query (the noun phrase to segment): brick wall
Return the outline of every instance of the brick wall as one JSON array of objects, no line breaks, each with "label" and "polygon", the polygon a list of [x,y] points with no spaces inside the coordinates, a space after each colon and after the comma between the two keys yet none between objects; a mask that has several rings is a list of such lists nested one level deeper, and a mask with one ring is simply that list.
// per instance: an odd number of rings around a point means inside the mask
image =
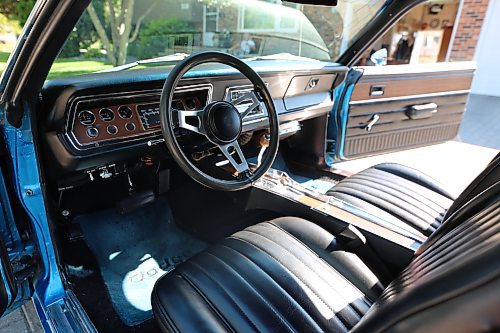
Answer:
[{"label": "brick wall", "polygon": [[473,59],[474,54],[485,15],[488,5],[488,0],[464,0],[460,17],[458,20],[458,24],[450,55],[450,61],[464,61]]}]

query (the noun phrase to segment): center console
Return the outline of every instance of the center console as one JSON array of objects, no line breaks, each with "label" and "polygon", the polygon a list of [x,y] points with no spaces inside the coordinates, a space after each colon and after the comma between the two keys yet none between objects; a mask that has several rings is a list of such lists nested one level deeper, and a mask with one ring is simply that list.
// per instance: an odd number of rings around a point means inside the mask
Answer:
[{"label": "center console", "polygon": [[316,221],[333,234],[338,236],[348,227],[354,227],[362,233],[380,256],[396,267],[406,263],[426,239],[413,234],[404,234],[399,230],[395,230],[375,216],[367,216],[368,213],[336,198],[324,194],[296,181],[285,172],[274,169],[270,169],[267,174],[255,183],[248,204],[248,209],[264,209],[278,211],[286,211],[297,216]]}]

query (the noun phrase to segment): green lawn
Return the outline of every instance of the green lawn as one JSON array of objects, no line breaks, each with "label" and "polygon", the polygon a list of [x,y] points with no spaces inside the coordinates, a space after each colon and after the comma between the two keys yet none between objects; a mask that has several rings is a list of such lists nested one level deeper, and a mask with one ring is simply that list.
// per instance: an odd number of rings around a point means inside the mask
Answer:
[{"label": "green lawn", "polygon": [[[103,63],[105,62],[95,60],[81,59],[73,58],[75,59],[57,59],[50,71],[48,76],[48,80],[63,77],[84,74],[106,69],[113,66]],[[4,70],[9,54],[9,53],[2,50],[0,53],[0,73]]]},{"label": "green lawn", "polygon": [[7,61],[8,59],[9,53],[7,52],[0,51],[0,73],[3,72],[4,69]]},{"label": "green lawn", "polygon": [[48,75],[48,79],[52,79],[69,76],[84,74],[102,70],[107,69],[112,67],[112,65],[105,64],[104,62],[100,61],[84,59],[57,59],[53,65]]}]

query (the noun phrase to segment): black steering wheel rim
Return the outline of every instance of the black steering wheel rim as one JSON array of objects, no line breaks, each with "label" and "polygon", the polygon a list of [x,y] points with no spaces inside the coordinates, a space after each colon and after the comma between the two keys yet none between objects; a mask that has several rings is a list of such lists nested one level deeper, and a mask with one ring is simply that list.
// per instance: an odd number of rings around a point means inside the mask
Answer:
[{"label": "black steering wheel rim", "polygon": [[[162,90],[160,106],[160,119],[162,131],[167,147],[171,154],[183,171],[196,181],[210,188],[219,190],[232,191],[244,189],[250,186],[267,172],[273,163],[278,150],[279,140],[279,122],[275,107],[268,89],[261,77],[249,66],[239,59],[231,55],[220,52],[209,51],[195,54],[188,57],[183,60],[176,65],[169,74]],[[199,65],[208,63],[221,63],[229,66],[237,70],[251,81],[254,87],[254,91],[259,97],[266,107],[269,124],[269,145],[260,164],[256,170],[242,173],[238,179],[230,180],[220,179],[212,176],[204,172],[194,165],[190,159],[183,151],[176,137],[174,130],[176,127],[174,123],[172,103],[175,89],[183,76],[190,70]],[[222,152],[221,145],[219,147]]]}]

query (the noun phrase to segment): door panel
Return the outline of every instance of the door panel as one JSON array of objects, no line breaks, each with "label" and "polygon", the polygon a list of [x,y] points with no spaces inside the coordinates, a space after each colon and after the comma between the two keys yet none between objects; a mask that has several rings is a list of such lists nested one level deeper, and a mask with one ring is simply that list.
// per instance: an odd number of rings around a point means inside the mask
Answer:
[{"label": "door panel", "polygon": [[355,158],[432,144],[452,139],[457,135],[465,108],[474,71],[474,64],[468,63],[420,65],[403,65],[379,67],[365,67],[363,76],[355,85],[348,106],[347,119],[343,122],[346,126],[342,129],[344,144],[342,158]]}]

